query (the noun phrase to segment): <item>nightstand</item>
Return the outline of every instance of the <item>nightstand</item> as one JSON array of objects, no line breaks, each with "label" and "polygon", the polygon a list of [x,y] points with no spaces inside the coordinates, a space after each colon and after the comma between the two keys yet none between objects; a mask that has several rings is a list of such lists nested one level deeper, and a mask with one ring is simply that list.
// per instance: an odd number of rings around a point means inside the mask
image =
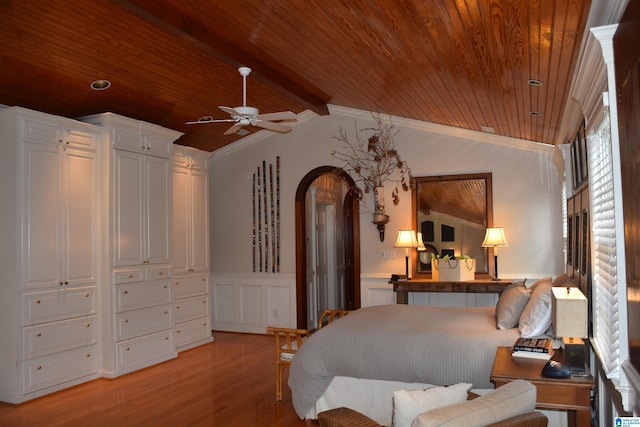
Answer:
[{"label": "nightstand", "polygon": [[[542,369],[546,362],[545,360],[521,358],[512,358],[511,353],[511,347],[498,347],[490,379],[496,388],[514,380],[521,379],[528,381],[535,385],[537,390],[536,408],[543,409],[568,410],[568,426],[589,426],[591,422],[591,415],[590,392],[594,385],[594,378],[588,373],[580,376],[574,375],[564,379],[554,379],[541,376]],[[555,354],[554,359],[562,361]]]}]

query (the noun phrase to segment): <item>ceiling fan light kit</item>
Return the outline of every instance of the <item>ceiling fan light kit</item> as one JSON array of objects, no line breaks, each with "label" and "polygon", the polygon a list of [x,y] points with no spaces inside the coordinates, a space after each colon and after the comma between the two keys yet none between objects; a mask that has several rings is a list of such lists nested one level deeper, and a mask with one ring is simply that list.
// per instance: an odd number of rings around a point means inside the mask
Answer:
[{"label": "ceiling fan light kit", "polygon": [[224,106],[219,106],[220,109],[231,116],[231,118],[225,119],[215,119],[211,116],[206,116],[202,117],[196,121],[187,122],[187,124],[198,124],[227,122],[234,123],[223,135],[228,135],[236,133],[244,126],[254,126],[281,133],[286,133],[291,131],[291,127],[285,124],[276,122],[285,120],[292,121],[296,121],[296,114],[290,111],[285,111],[260,115],[257,108],[246,105],[246,78],[251,72],[251,68],[242,66],[238,70],[243,79],[243,105],[238,107],[233,108]]}]

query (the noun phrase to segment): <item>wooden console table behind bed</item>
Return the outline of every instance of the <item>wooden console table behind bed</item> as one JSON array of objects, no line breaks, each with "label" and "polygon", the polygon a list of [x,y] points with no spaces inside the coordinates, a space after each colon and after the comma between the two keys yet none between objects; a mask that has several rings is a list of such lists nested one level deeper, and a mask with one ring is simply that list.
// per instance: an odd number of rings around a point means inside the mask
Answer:
[{"label": "wooden console table behind bed", "polygon": [[479,279],[481,280],[463,281],[443,281],[421,280],[395,281],[390,281],[396,294],[396,300],[397,304],[408,304],[408,292],[443,292],[466,293],[499,293],[512,283],[512,279],[502,279],[497,281],[489,279]]}]

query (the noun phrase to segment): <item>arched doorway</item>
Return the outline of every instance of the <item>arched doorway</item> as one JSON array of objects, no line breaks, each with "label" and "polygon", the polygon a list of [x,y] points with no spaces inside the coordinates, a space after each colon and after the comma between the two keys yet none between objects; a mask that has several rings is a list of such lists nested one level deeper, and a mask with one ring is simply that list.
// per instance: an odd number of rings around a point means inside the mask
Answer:
[{"label": "arched doorway", "polygon": [[[307,254],[307,243],[309,238],[306,223],[308,216],[306,199],[308,190],[316,179],[326,174],[333,174],[346,182],[348,189],[355,185],[351,177],[343,171],[332,166],[323,166],[310,171],[301,181],[297,189],[295,199],[296,263],[296,307],[297,314],[296,319],[297,327],[306,329],[308,325],[307,303],[308,299],[307,288]],[[360,273],[359,220],[359,201],[351,192],[347,192],[343,202],[341,218],[336,219],[342,224],[344,248],[344,292],[343,299],[345,308],[355,309],[360,307]]]}]

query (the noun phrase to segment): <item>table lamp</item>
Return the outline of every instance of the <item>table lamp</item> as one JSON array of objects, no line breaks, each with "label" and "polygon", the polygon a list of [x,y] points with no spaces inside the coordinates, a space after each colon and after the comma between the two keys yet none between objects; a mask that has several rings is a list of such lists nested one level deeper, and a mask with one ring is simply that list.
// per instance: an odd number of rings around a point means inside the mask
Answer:
[{"label": "table lamp", "polygon": [[420,247],[414,230],[399,230],[397,239],[393,247],[400,248],[405,248],[405,267],[407,278],[409,278],[409,263],[408,261],[411,248],[415,248]]},{"label": "table lamp", "polygon": [[577,287],[554,287],[552,290],[552,323],[556,337],[562,337],[564,349],[565,365],[569,367],[573,373],[584,373],[586,360],[586,348],[583,338],[588,338],[587,299]]},{"label": "table lamp", "polygon": [[490,228],[487,228],[484,240],[481,247],[490,247],[494,249],[494,275],[493,280],[499,280],[498,275],[498,247],[503,246],[509,246],[504,235],[504,229],[501,227],[494,227]]}]

